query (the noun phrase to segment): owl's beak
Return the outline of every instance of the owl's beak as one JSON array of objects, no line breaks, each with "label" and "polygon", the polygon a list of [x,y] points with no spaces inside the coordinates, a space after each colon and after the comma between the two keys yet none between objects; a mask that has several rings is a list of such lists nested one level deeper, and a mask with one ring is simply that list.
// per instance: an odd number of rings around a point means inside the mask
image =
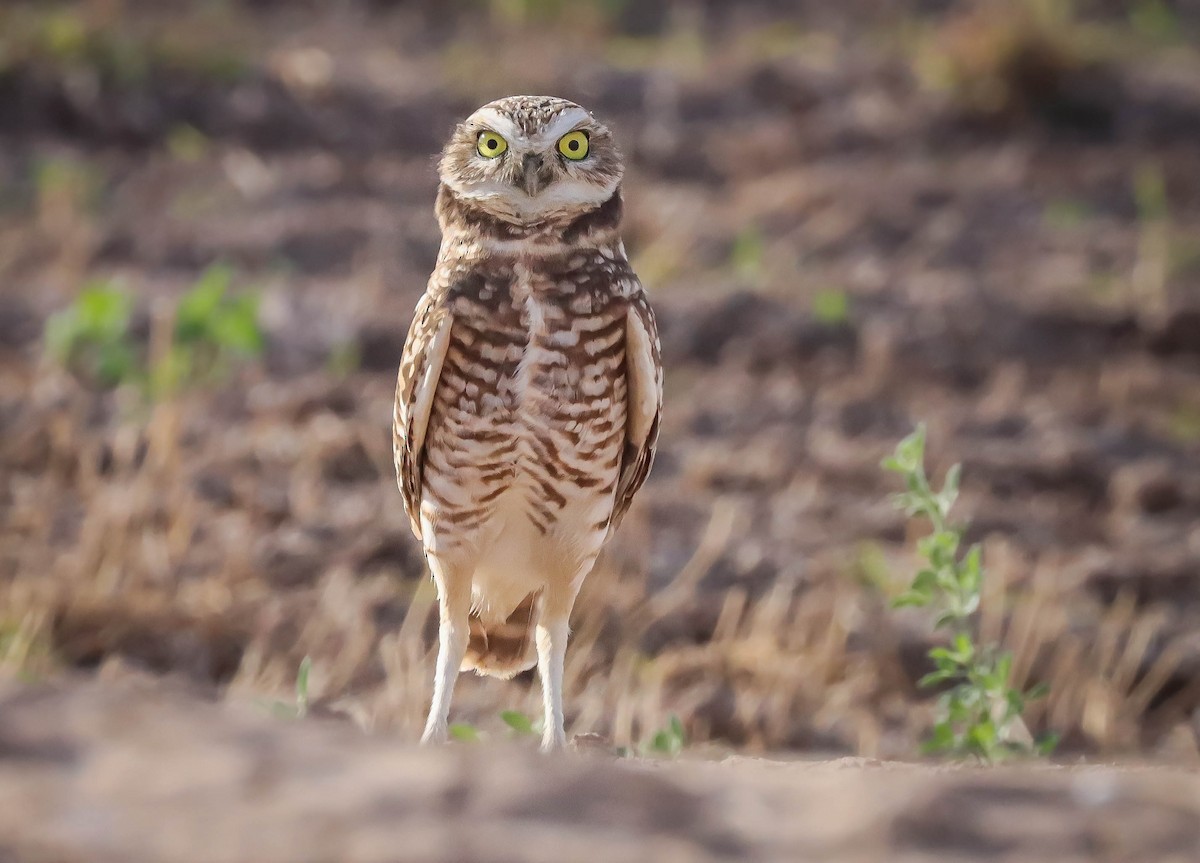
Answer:
[{"label": "owl's beak", "polygon": [[540,154],[531,153],[524,155],[522,162],[522,173],[520,179],[520,185],[528,196],[533,197],[548,185],[549,177],[542,174],[543,158]]}]

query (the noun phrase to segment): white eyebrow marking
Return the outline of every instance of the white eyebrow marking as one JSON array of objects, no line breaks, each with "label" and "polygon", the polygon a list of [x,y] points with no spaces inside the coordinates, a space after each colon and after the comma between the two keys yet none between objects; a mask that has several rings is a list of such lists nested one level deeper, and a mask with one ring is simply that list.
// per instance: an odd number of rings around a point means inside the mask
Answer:
[{"label": "white eyebrow marking", "polygon": [[505,115],[491,108],[481,108],[468,118],[468,123],[476,123],[485,126],[505,139],[509,145],[519,151],[540,150],[549,148],[563,135],[580,125],[591,121],[591,117],[587,111],[577,106],[565,110],[537,135],[527,137],[515,123]]},{"label": "white eyebrow marking", "polygon": [[559,137],[571,131],[577,126],[592,119],[586,110],[576,107],[563,111],[544,131],[538,138],[548,144],[556,142]]},{"label": "white eyebrow marking", "polygon": [[522,134],[519,128],[506,116],[492,109],[484,108],[476,111],[467,121],[481,124],[502,137],[511,145],[522,139]]}]

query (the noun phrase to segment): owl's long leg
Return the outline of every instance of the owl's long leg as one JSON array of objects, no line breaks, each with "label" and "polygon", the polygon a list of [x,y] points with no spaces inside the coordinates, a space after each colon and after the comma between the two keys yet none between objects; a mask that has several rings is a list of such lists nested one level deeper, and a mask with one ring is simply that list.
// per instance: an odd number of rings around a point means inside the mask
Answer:
[{"label": "owl's long leg", "polygon": [[430,567],[439,593],[439,648],[436,665],[433,697],[426,725],[421,739],[421,743],[442,743],[448,739],[448,714],[455,684],[469,640],[469,615],[471,591],[471,577],[440,564],[430,555]]},{"label": "owl's long leg", "polygon": [[566,616],[559,616],[553,619],[543,619],[537,624],[536,637],[539,675],[542,683],[544,710],[544,727],[541,748],[543,752],[552,752],[564,748],[566,741],[564,726],[562,690],[566,646],[568,638],[568,621]]},{"label": "owl's long leg", "polygon": [[563,679],[565,655],[569,634],[569,616],[579,586],[577,581],[570,588],[547,592],[541,611],[535,634],[538,659],[538,668],[542,686],[544,712],[543,735],[541,746],[542,752],[551,752],[563,749],[566,744],[563,709]]}]

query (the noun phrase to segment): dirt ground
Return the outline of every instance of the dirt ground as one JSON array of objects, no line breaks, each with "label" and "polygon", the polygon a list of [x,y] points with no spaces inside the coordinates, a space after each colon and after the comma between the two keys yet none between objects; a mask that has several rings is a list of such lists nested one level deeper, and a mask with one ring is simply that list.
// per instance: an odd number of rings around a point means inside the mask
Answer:
[{"label": "dirt ground", "polygon": [[[333,2],[92,0],[58,5],[12,2],[0,6],[0,665],[5,676],[67,687],[19,709],[107,697],[62,681],[148,673],[234,703],[287,698],[306,655],[316,729],[286,726],[280,752],[310,739],[364,766],[380,752],[428,777],[434,794],[464,795],[501,832],[529,815],[487,808],[450,779],[475,762],[495,780],[510,766],[532,785],[532,762],[517,752],[427,755],[401,748],[419,729],[429,694],[432,594],[393,485],[389,430],[395,370],[412,309],[437,254],[433,159],[455,119],[508,92],[551,92],[583,103],[612,125],[628,156],[626,244],[659,312],[668,385],[661,448],[653,474],[580,600],[568,661],[568,729],[635,748],[678,715],[696,752],[912,759],[932,716],[930,698],[916,688],[931,638],[925,617],[888,608],[913,571],[913,530],[888,502],[897,484],[877,463],[918,421],[927,424],[933,473],[963,462],[961,516],[984,547],[989,582],[979,625],[1015,653],[1015,683],[1050,685],[1026,716],[1033,733],[1061,732],[1060,756],[1200,765],[1200,16],[1185,2],[784,3]],[[796,825],[827,825],[848,859],[872,859],[851,833],[897,842],[896,860],[959,859],[940,803],[962,787],[981,801],[963,839],[999,859],[1037,860],[993,825],[1040,802],[1065,816],[1060,859],[1127,859],[1105,802],[1090,810],[1084,776],[1131,796],[1130,835],[1163,835],[1163,854],[1196,850],[1182,819],[1195,797],[1191,778],[1150,773],[1003,773],[753,766],[730,769],[686,764],[661,771],[572,761],[546,768],[570,787],[591,772],[635,795],[670,789],[675,824],[693,824],[692,806],[766,806],[754,784],[795,783]],[[223,383],[144,406],[134,392],[102,390],[48,360],[44,323],[96,278],[126,286],[137,297],[133,336],[148,354],[179,296],[216,260],[232,265],[237,289],[259,291],[266,352]],[[510,683],[464,677],[453,714],[493,740],[506,736],[499,710],[537,711],[537,683],[527,674]],[[790,838],[760,839],[732,820],[705,840],[684,827],[663,837],[663,854],[771,854]],[[58,757],[9,760],[0,765],[52,790],[70,787]],[[215,772],[243,769],[219,756],[241,725],[203,731]],[[304,795],[301,764],[284,758],[279,781],[282,794]],[[78,792],[98,801],[117,773],[95,775]],[[181,724],[176,741],[199,729],[189,708],[165,706]],[[294,817],[265,801],[254,817]],[[389,802],[370,815],[385,838]],[[377,750],[355,737],[355,725],[381,738]],[[143,766],[125,736],[110,745]]]},{"label": "dirt ground", "polygon": [[339,722],[278,723],[241,703],[218,708],[181,690],[142,683],[66,687],[27,686],[0,694],[0,852],[5,860],[68,863],[221,863],[225,861],[473,863],[539,863],[543,861],[826,861],[830,863],[958,863],[969,860],[1060,863],[1091,861],[1194,861],[1200,853],[1200,777],[1193,771],[1163,767],[942,768],[856,759],[784,762],[733,756],[720,761],[647,762],[571,754],[551,759],[512,745],[421,749],[358,733]]}]

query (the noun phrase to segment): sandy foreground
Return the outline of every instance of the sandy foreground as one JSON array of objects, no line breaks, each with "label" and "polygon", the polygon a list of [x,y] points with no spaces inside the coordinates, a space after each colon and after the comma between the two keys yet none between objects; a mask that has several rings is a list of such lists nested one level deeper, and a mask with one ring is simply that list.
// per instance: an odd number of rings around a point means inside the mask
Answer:
[{"label": "sandy foreground", "polygon": [[327,720],[283,722],[250,705],[218,705],[172,686],[92,682],[7,687],[0,691],[0,861],[189,861],[341,861],[347,863],[398,861],[624,861],[795,860],[834,861],[1194,861],[1200,859],[1200,773],[1165,766],[1040,766],[984,770],[861,761],[788,762],[738,757],[719,762],[620,760],[582,753],[547,759],[516,745],[489,744],[423,749]]}]

